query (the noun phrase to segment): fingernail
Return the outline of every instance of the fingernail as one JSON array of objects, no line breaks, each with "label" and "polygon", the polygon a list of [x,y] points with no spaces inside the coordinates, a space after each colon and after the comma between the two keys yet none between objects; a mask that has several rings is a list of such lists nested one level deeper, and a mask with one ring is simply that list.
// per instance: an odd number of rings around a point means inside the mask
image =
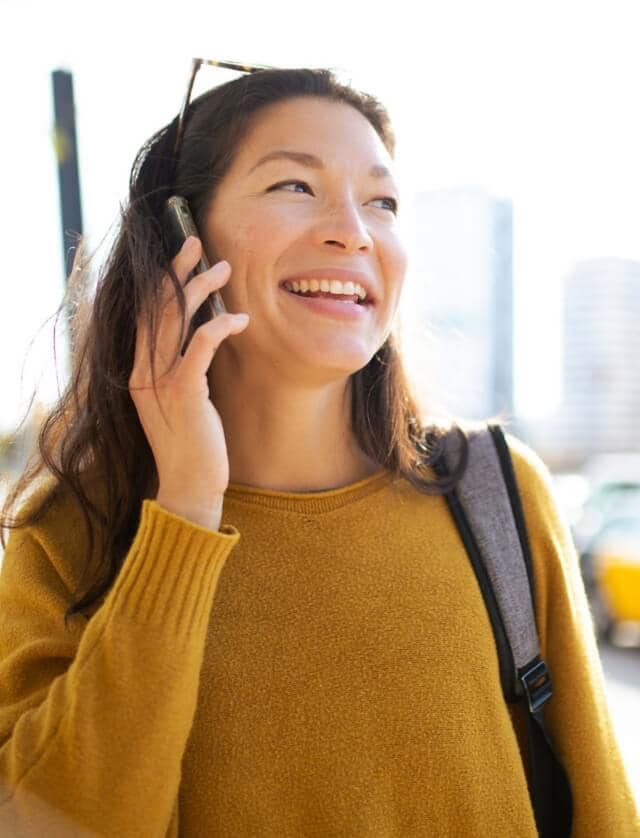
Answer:
[{"label": "fingernail", "polygon": [[249,315],[246,313],[237,313],[233,315],[235,319],[236,319],[240,322],[245,322],[249,320]]},{"label": "fingernail", "polygon": [[218,270],[224,270],[227,266],[228,268],[229,264],[228,261],[224,260],[221,261],[216,263],[214,267]]}]

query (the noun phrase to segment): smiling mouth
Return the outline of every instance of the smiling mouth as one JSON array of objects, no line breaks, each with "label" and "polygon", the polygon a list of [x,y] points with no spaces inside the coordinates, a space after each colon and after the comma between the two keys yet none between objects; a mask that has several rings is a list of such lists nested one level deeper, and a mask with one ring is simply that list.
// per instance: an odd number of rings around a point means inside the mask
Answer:
[{"label": "smiling mouth", "polygon": [[371,305],[372,301],[366,297],[363,301],[357,294],[337,294],[329,292],[317,291],[296,292],[287,287],[284,284],[280,286],[284,291],[301,298],[312,299],[316,298],[354,304],[360,306],[366,307]]}]

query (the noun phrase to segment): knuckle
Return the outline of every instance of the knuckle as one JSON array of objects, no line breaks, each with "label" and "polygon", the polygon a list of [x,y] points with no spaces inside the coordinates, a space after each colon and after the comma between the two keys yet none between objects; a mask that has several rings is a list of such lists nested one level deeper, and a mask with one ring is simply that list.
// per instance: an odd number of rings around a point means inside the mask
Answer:
[{"label": "knuckle", "polygon": [[[178,302],[179,297],[181,292],[179,287],[173,282],[169,280],[162,294],[161,303],[162,306],[175,306]],[[188,286],[183,288],[182,289],[182,294],[186,293]]]},{"label": "knuckle", "polygon": [[188,294],[190,298],[203,297],[209,293],[212,288],[217,288],[226,282],[227,277],[223,278],[218,274],[207,271],[196,275],[192,281],[185,286],[185,294]]},{"label": "knuckle", "polygon": [[198,339],[199,342],[209,342],[219,340],[221,337],[221,328],[219,322],[218,323],[219,318],[215,318],[208,321],[197,328],[194,333],[194,339]]},{"label": "knuckle", "polygon": [[129,394],[135,403],[138,399],[138,392],[141,386],[137,379],[129,379],[128,386]]},{"label": "knuckle", "polygon": [[172,263],[174,270],[178,275],[187,273],[198,261],[201,255],[199,239],[196,245],[191,242],[191,246],[186,248],[183,247],[174,258]]},{"label": "knuckle", "polygon": [[130,390],[138,390],[144,386],[146,379],[146,377],[142,370],[135,367],[128,380],[128,386]]}]

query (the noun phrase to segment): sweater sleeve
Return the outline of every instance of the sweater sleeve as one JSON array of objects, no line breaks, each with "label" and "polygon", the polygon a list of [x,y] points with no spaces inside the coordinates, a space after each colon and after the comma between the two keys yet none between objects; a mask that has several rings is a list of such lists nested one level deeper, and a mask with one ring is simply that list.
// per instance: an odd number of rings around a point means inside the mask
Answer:
[{"label": "sweater sleeve", "polygon": [[535,581],[536,611],[542,656],[549,666],[554,694],[545,709],[545,720],[555,749],[568,774],[573,793],[574,813],[573,838],[590,838],[594,836],[628,838],[640,836],[640,820],[615,736],[606,698],[604,678],[588,603],[580,571],[579,561],[568,525],[555,500],[551,475],[541,459],[522,442],[510,436],[509,442],[523,505],[531,547]]},{"label": "sweater sleeve", "polygon": [[14,531],[9,538],[0,575],[0,835],[58,838],[84,836],[139,836],[161,838],[175,828],[181,762],[194,716],[208,621],[220,572],[240,535],[231,525],[213,532],[166,511],[154,501],[144,500],[138,530],[115,581],[101,605],[89,619],[77,615],[65,630],[64,614],[73,600],[60,568],[68,567],[74,557],[59,555],[60,545],[70,541],[57,535],[65,526],[64,520]]}]

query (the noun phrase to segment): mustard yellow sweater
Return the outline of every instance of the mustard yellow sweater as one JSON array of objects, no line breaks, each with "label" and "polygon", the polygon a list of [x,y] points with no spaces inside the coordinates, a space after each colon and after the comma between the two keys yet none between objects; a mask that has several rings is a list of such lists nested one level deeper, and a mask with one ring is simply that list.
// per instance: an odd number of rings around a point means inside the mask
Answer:
[{"label": "mustard yellow sweater", "polygon": [[[421,495],[406,481],[384,471],[358,483],[318,493],[288,493],[231,485],[226,495],[221,532],[205,530],[145,500],[137,533],[115,584],[89,618],[75,617],[67,634],[62,620],[83,561],[85,544],[80,514],[70,501],[59,500],[40,524],[11,534],[0,576],[0,836],[100,836],[260,838],[312,837],[389,838],[396,836],[529,838],[536,834],[514,719],[502,698],[492,631],[476,581],[442,497]],[[640,820],[622,766],[604,696],[602,675],[574,547],[552,500],[549,473],[527,446],[509,437],[532,540],[542,652],[550,665],[555,689],[547,714],[550,732],[571,779],[575,804],[574,837],[621,838],[640,835]]]}]

